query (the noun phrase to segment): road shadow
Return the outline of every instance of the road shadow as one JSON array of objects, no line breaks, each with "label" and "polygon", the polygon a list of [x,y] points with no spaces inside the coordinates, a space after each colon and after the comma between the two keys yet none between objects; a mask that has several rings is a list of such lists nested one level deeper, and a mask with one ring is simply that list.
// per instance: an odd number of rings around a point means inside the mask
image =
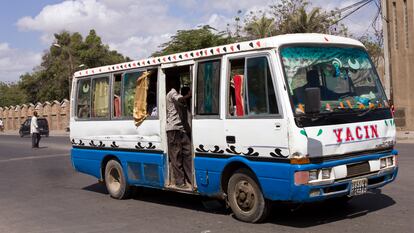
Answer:
[{"label": "road shadow", "polygon": [[[361,196],[355,197],[347,203],[340,203],[329,201],[313,203],[299,204],[281,203],[277,202],[273,203],[272,210],[265,223],[280,225],[298,228],[306,228],[330,223],[347,219],[356,218],[391,206],[396,203],[392,198],[384,194],[378,189]],[[131,199],[165,205],[223,215],[231,215],[231,209],[225,207],[224,203],[213,199],[201,196],[143,187],[134,187],[132,192]],[[85,190],[108,195],[105,185],[101,183],[97,183],[83,188]]]},{"label": "road shadow", "polygon": [[[183,208],[200,211],[217,214],[226,215],[230,214],[231,210],[227,209],[223,203],[214,199],[197,195],[188,194],[165,190],[161,190],[152,188],[142,187],[132,187],[131,195],[131,199],[139,201],[149,202],[158,204],[162,205],[175,206],[173,207]],[[109,194],[104,184],[102,183],[96,183],[85,187],[81,189],[102,194],[107,195]]]},{"label": "road shadow", "polygon": [[81,189],[88,191],[94,192],[102,194],[107,195],[109,194],[104,184],[98,182],[98,183],[93,184],[85,187]]},{"label": "road shadow", "polygon": [[396,203],[392,198],[384,194],[383,195],[379,189],[361,196],[355,197],[347,203],[336,203],[332,201],[328,201],[315,203],[310,203],[296,206],[284,204],[279,205],[275,203],[267,222],[275,224],[298,228],[307,228],[343,220],[355,218],[383,209],[393,205]]}]

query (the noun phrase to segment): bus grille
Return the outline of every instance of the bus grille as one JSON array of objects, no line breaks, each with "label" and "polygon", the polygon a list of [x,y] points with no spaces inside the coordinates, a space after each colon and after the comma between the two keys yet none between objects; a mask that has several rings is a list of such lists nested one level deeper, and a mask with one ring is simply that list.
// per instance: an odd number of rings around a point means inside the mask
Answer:
[{"label": "bus grille", "polygon": [[370,166],[368,161],[363,162],[347,165],[347,178],[353,177],[370,173]]}]

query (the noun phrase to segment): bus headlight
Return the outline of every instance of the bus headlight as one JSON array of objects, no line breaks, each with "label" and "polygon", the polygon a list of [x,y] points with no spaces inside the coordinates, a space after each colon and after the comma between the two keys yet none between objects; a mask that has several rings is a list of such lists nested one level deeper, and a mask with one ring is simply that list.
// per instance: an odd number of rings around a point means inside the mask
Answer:
[{"label": "bus headlight", "polygon": [[386,158],[381,158],[380,161],[380,169],[382,169],[386,167],[387,165],[387,163]]},{"label": "bus headlight", "polygon": [[388,156],[390,157],[381,158],[380,161],[380,169],[385,169],[390,168],[396,166],[396,156]]},{"label": "bus headlight", "polygon": [[315,185],[319,185],[323,184],[332,183],[334,180],[334,176],[332,173],[332,168],[324,168],[322,169],[317,169],[306,171],[299,171],[295,172],[294,176],[294,180],[296,185],[308,184]]},{"label": "bus headlight", "polygon": [[318,170],[313,170],[309,171],[309,181],[319,180],[318,179]]},{"label": "bus headlight", "polygon": [[328,179],[330,179],[331,173],[331,169],[322,169],[322,178],[323,180]]},{"label": "bus headlight", "polygon": [[393,157],[388,157],[387,160],[387,166],[389,167],[394,165],[393,161]]}]

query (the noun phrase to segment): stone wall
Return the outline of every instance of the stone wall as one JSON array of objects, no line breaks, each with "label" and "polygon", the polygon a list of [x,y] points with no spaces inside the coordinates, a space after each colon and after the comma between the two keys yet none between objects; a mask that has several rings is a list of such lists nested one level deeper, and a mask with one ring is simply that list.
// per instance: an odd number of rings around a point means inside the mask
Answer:
[{"label": "stone wall", "polygon": [[49,123],[49,131],[58,130],[66,130],[69,126],[69,122],[70,104],[68,100],[64,99],[62,102],[57,101],[40,103],[32,104],[33,103],[12,106],[0,107],[0,119],[2,119],[4,124],[5,130],[19,130],[22,123],[28,118],[32,117],[34,111],[37,111],[39,116],[47,119]]},{"label": "stone wall", "polygon": [[392,93],[391,97],[395,107],[395,123],[398,128],[409,131],[414,130],[414,100],[413,96],[414,84],[413,78],[414,68],[414,11],[414,0],[383,0],[385,12],[384,17],[387,19],[384,24],[384,29],[387,33],[386,36],[388,43],[388,49],[390,65],[391,87]]}]

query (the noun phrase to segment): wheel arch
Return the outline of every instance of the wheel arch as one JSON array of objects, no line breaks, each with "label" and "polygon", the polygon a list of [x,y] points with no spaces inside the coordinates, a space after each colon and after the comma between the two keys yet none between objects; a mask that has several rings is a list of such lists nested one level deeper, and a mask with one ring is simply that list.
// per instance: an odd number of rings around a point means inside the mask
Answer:
[{"label": "wheel arch", "polygon": [[106,154],[102,160],[101,164],[100,173],[101,178],[100,181],[104,181],[105,179],[105,168],[107,163],[111,160],[115,160],[121,164],[122,167],[122,164],[119,158],[116,156],[112,154],[108,154],[107,156]]},{"label": "wheel arch", "polygon": [[223,169],[220,181],[221,191],[226,194],[227,194],[227,186],[229,181],[231,177],[237,170],[242,169],[246,169],[250,171],[253,175],[254,176],[252,178],[256,181],[260,188],[261,190],[262,188],[258,178],[256,174],[253,170],[245,161],[239,160],[234,160],[230,162]]}]

